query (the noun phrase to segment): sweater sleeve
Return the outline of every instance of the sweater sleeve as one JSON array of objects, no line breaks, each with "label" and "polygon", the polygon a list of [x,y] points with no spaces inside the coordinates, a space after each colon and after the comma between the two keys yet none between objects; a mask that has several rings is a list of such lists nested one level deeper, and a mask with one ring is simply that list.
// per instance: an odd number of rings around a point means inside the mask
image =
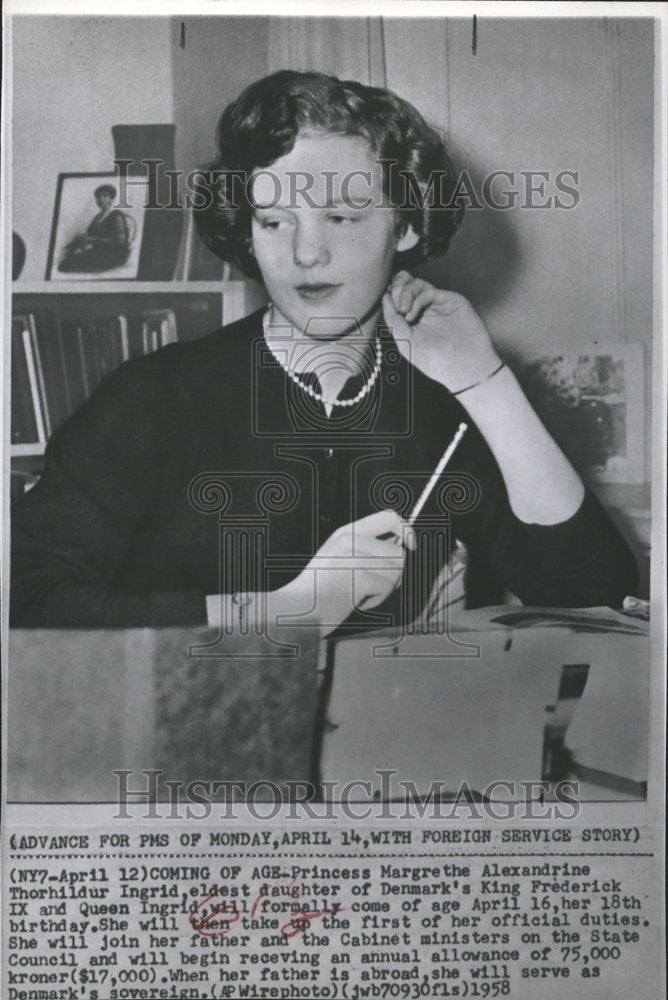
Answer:
[{"label": "sweater sleeve", "polygon": [[[457,518],[456,531],[471,553],[467,587],[477,604],[494,603],[500,591],[509,590],[526,605],[571,607],[620,606],[625,596],[635,593],[638,585],[638,568],[633,554],[596,497],[587,489],[580,507],[568,520],[552,525],[529,524],[522,521],[512,511],[503,479],[497,464],[482,437],[475,432],[470,443],[470,469],[479,487],[479,497],[476,507]],[[495,584],[495,597],[489,595]]]},{"label": "sweater sleeve", "polygon": [[46,449],[44,471],[38,484],[16,505],[12,515],[10,618],[13,627],[73,628],[137,627],[206,624],[206,603],[204,593],[126,593],[113,585],[133,542],[133,534],[145,518],[150,518],[160,486],[165,453],[174,443],[173,434],[165,433],[165,422],[171,418],[161,398],[159,365],[142,358],[120,367],[52,437]]}]

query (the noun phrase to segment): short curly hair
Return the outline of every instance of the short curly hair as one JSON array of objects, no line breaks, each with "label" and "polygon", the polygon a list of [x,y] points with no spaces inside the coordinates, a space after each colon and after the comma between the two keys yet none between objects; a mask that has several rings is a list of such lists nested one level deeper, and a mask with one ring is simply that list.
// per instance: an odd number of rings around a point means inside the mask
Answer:
[{"label": "short curly hair", "polygon": [[113,185],[109,184],[102,184],[95,189],[94,194],[95,199],[99,196],[105,195],[111,198],[112,200],[116,198],[117,194],[117,190]]},{"label": "short curly hair", "polygon": [[253,252],[251,233],[251,209],[246,183],[255,169],[266,168],[292,149],[300,131],[315,131],[333,135],[356,136],[366,139],[383,169],[384,194],[395,208],[400,232],[411,225],[419,238],[414,247],[396,254],[394,266],[397,270],[445,252],[461,220],[463,208],[451,203],[456,195],[456,176],[443,139],[411,104],[390,91],[320,73],[281,70],[252,83],[224,110],[217,127],[218,155],[197,173],[199,182],[194,189],[204,204],[193,203],[195,221],[202,240],[219,258],[236,264],[250,277],[262,280]]}]

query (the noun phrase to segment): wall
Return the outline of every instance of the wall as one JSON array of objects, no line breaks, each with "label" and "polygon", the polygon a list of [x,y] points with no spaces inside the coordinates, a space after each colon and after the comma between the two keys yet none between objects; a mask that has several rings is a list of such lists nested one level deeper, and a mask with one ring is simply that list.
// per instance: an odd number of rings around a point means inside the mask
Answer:
[{"label": "wall", "polygon": [[114,150],[110,127],[115,124],[163,123],[175,120],[169,42],[170,25],[168,19],[134,18],[72,18],[62,17],[15,17],[12,22],[14,75],[13,90],[13,224],[27,245],[27,256],[21,279],[27,281],[44,279],[57,182],[58,172],[88,172],[112,170]]},{"label": "wall", "polygon": [[382,85],[384,77],[382,62],[381,25],[379,18],[326,18],[228,17],[186,16],[172,19],[170,44],[173,69],[175,120],[177,124],[177,164],[186,171],[210,159],[215,151],[215,132],[218,119],[224,107],[250,83],[270,72],[287,67],[298,69],[313,68]]},{"label": "wall", "polygon": [[262,17],[184,17],[171,19],[170,50],[173,69],[174,111],[177,128],[176,151],[177,166],[184,170],[190,170],[211,158],[215,151],[215,133],[218,120],[225,106],[238,95],[243,88],[254,80],[266,74],[269,43],[269,19]]},{"label": "wall", "polygon": [[[476,55],[472,51],[471,19],[407,23],[388,19],[385,29],[388,86],[417,104],[426,116],[449,133],[458,166],[469,169],[479,191],[483,177],[495,170],[556,172],[567,169],[580,172],[580,203],[571,211],[524,209],[470,211],[446,261],[438,262],[426,271],[431,278],[465,293],[479,306],[496,335],[512,354],[611,340],[650,340],[652,329],[653,50],[652,25],[646,20],[506,20],[478,18]],[[431,72],[417,74],[404,54],[419,50]]]}]

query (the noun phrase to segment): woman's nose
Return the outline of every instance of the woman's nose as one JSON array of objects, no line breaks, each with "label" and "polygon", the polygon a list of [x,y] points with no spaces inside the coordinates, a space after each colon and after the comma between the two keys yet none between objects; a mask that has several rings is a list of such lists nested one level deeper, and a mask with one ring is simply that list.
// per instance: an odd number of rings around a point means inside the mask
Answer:
[{"label": "woman's nose", "polygon": [[298,226],[294,234],[293,257],[295,265],[303,267],[313,267],[317,265],[327,264],[332,258],[323,233],[318,228],[312,227]]}]

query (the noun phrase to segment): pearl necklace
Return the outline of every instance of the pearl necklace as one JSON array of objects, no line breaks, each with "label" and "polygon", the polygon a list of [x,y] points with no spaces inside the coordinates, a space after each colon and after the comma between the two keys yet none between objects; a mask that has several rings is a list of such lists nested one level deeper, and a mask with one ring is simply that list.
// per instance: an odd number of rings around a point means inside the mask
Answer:
[{"label": "pearl necklace", "polygon": [[368,394],[378,377],[380,372],[382,361],[382,350],[380,339],[376,335],[376,359],[374,368],[362,389],[353,398],[329,400],[311,386],[301,380],[292,366],[287,365],[274,350],[269,340],[268,329],[271,304],[263,316],[263,331],[267,345],[272,354],[290,378],[305,392],[313,398],[327,406],[349,407],[358,403]]}]

